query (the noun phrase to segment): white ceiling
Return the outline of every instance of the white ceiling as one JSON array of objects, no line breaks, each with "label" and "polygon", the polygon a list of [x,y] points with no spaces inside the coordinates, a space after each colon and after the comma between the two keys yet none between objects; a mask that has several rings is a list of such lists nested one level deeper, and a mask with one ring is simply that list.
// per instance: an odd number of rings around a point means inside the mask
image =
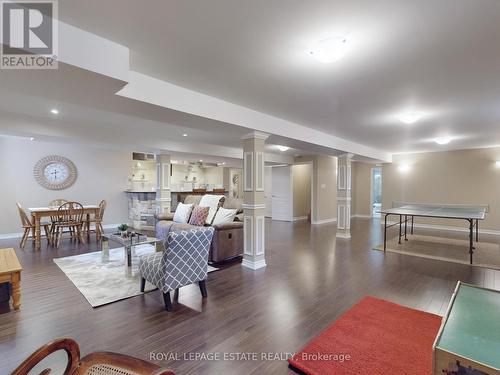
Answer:
[{"label": "white ceiling", "polygon": [[[59,15],[63,21],[131,48],[131,69],[178,85],[254,109],[372,147],[391,152],[402,152],[496,146],[500,144],[500,3],[496,0],[364,0],[308,0],[213,0],[209,1],[187,0],[180,1],[164,0],[139,1],[65,0],[60,2]],[[351,52],[338,63],[322,65],[305,53],[311,43],[338,33],[346,34],[351,43]],[[397,115],[408,108],[427,114],[419,123],[408,126],[398,121]],[[452,136],[452,142],[444,147],[434,144],[433,138],[444,135]]]}]

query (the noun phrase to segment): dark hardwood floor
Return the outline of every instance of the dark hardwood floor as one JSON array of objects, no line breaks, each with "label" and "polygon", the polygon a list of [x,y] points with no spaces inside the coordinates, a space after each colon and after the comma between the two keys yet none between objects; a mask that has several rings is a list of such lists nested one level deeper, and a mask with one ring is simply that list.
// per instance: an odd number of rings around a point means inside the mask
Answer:
[{"label": "dark hardwood floor", "polygon": [[[22,305],[20,311],[0,314],[0,373],[6,375],[37,347],[57,337],[72,337],[79,342],[83,354],[93,351],[106,350],[126,353],[149,361],[151,352],[177,353],[179,360],[155,361],[161,365],[171,368],[178,374],[286,374],[290,372],[284,360],[235,360],[217,361],[184,359],[185,353],[255,353],[275,352],[294,353],[365,295],[371,295],[432,313],[443,314],[457,280],[500,290],[500,272],[474,267],[370,250],[381,242],[381,227],[378,220],[352,219],[352,240],[335,239],[335,225],[310,226],[306,223],[267,222],[267,268],[255,271],[244,269],[238,262],[210,275],[207,283],[208,297],[203,303],[197,285],[181,288],[179,302],[171,313],[165,312],[161,294],[157,291],[93,309],[54,262],[53,258],[94,251],[100,246],[94,241],[86,245],[78,245],[65,240],[59,250],[45,247],[38,253],[28,244],[25,250],[18,250],[18,240],[0,240],[0,247],[14,247],[24,268],[22,276]],[[499,237],[483,235],[481,240],[499,243]],[[442,232],[438,235],[466,237],[466,233]],[[418,229],[419,233],[432,232]]]}]

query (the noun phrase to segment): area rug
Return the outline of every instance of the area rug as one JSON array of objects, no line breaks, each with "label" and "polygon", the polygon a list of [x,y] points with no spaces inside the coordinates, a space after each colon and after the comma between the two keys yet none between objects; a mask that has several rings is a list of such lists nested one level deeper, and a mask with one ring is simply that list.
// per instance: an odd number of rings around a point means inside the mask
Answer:
[{"label": "area rug", "polygon": [[[140,283],[138,271],[138,265],[140,256],[155,252],[155,247],[149,244],[134,247],[132,250],[132,268],[125,265],[124,247],[109,249],[109,256],[101,251],[54,259],[54,261],[93,307],[96,307],[142,294],[140,291]],[[146,283],[145,293],[156,288],[151,284]],[[208,272],[212,272],[219,269],[208,266]]]},{"label": "area rug", "polygon": [[[462,239],[456,239],[419,235],[408,235],[408,241],[403,241],[399,246],[397,236],[387,241],[387,251],[407,255],[462,264],[469,264],[469,241]],[[500,245],[495,243],[481,242],[474,243],[475,248],[473,259],[473,266],[496,269],[500,269]],[[374,249],[383,251],[383,244],[380,244]]]},{"label": "area rug", "polygon": [[382,375],[392,374],[405,375],[428,375],[432,373],[432,346],[441,323],[441,317],[368,296],[359,302],[291,358],[288,361],[290,366],[306,374],[315,375],[331,374],[342,375],[357,375],[361,374]]}]

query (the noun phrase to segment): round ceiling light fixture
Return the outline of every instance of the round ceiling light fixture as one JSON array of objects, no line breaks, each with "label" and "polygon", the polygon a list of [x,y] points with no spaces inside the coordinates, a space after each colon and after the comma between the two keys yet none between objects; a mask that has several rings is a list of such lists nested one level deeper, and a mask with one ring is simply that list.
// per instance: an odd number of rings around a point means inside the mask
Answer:
[{"label": "round ceiling light fixture", "polygon": [[289,150],[290,147],[286,146],[278,145],[276,146],[279,151],[284,152],[288,150]]},{"label": "round ceiling light fixture", "polygon": [[418,111],[410,111],[403,113],[399,116],[399,120],[404,123],[409,125],[417,122],[423,117],[423,113]]},{"label": "round ceiling light fixture", "polygon": [[449,137],[439,137],[434,140],[435,142],[436,143],[440,145],[444,145],[448,144],[451,140],[451,138]]},{"label": "round ceiling light fixture", "polygon": [[319,62],[324,63],[332,63],[337,61],[341,59],[348,53],[349,47],[349,42],[347,38],[342,36],[336,36],[332,37],[318,41],[309,49],[309,54]]}]

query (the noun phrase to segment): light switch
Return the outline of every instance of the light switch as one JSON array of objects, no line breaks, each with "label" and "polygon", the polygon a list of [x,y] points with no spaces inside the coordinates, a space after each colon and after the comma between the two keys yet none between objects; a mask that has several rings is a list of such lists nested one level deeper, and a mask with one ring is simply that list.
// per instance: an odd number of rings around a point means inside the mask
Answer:
[{"label": "light switch", "polygon": [[321,189],[325,189],[326,188],[326,184],[322,184],[320,185]]}]

